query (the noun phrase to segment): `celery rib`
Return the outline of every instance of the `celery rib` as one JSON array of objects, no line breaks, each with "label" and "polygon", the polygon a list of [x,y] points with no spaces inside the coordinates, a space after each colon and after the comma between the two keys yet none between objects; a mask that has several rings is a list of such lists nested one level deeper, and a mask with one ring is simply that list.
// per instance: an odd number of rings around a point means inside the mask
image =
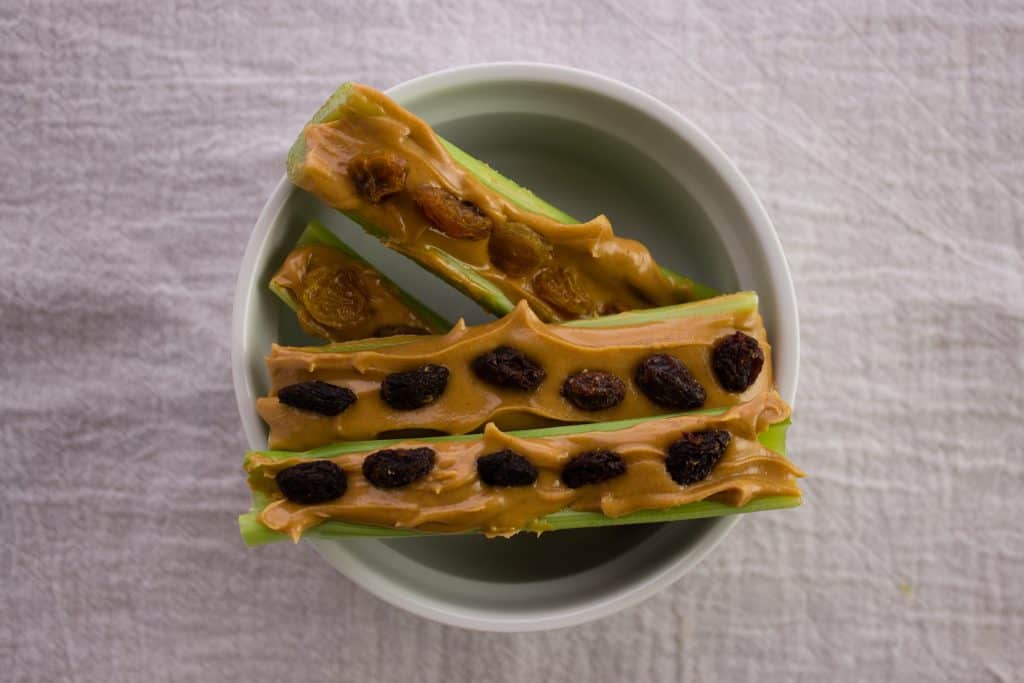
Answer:
[{"label": "celery rib", "polygon": [[[501,316],[511,311],[515,303],[497,286],[483,278],[473,269],[442,249],[433,248],[434,253],[441,258],[442,266],[425,258],[398,250],[429,272],[451,285],[492,313]],[[451,156],[454,162],[462,167],[476,179],[520,208],[542,215],[563,224],[579,224],[578,220],[542,199],[529,190],[503,175],[482,161],[475,158],[454,144],[438,135],[438,139]],[[307,125],[331,122],[342,116],[346,106],[359,108],[359,103],[350,97],[354,83],[346,83],[337,89],[320,108]],[[694,301],[717,296],[718,291],[660,265],[663,274],[680,290],[689,292]],[[289,178],[298,185],[302,166],[308,149],[303,129],[289,151],[287,159],[287,170]],[[342,211],[371,234],[383,240],[387,238],[378,227],[357,211]],[[377,112],[361,112],[365,115],[375,115]]]},{"label": "celery rib", "polygon": [[[435,333],[445,333],[451,329],[452,324],[395,283],[370,263],[351,247],[338,237],[319,221],[311,220],[297,241],[294,248],[309,245],[324,245],[340,250],[350,259],[376,271],[386,289],[396,296],[404,305],[418,316]],[[292,310],[296,312],[300,310],[299,304],[288,290],[271,281],[268,286],[270,290]]]},{"label": "celery rib", "polygon": [[[598,513],[564,510],[550,514],[537,520],[534,526],[541,531],[679,521],[796,507],[803,501],[799,496],[773,496],[753,500],[742,506],[733,506],[715,501],[700,501],[662,510],[644,510],[613,518]],[[391,538],[439,535],[435,532],[375,526],[330,520],[308,530],[304,535],[322,538]],[[238,518],[242,539],[249,547],[287,539],[286,535],[267,528],[258,519],[260,512],[271,501],[265,494],[253,490],[253,508]],[[352,452],[375,451],[395,444],[402,440],[378,440],[335,444],[303,453],[284,451],[261,451],[259,455],[277,460],[299,457],[305,459],[328,458]],[[570,425],[512,432],[517,438],[554,436],[591,431],[611,431],[627,428],[655,418],[646,417],[587,425]],[[785,439],[789,420],[771,426],[757,437],[760,444],[785,457]],[[415,440],[419,442],[454,441],[480,438],[479,434],[432,437]],[[726,409],[714,409],[687,414],[721,414]],[[246,461],[254,452],[246,454]]]}]

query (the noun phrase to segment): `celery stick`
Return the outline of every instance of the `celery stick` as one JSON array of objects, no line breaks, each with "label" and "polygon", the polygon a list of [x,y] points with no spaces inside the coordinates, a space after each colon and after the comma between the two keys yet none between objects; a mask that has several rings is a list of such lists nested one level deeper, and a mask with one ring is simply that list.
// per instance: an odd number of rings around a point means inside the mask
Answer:
[{"label": "celery stick", "polygon": [[[565,224],[578,224],[578,220],[555,207],[450,142],[438,136],[439,140],[455,161],[483,184],[523,209],[537,213]],[[441,265],[411,257],[420,266],[439,277],[477,302],[486,309],[499,316],[508,313],[514,304],[499,287],[479,276],[474,269],[443,250],[435,249],[435,253],[442,258]],[[368,103],[352,96],[353,83],[346,83],[339,87],[311,118],[310,124],[326,123],[338,119],[345,114],[346,108],[356,110],[360,115],[371,116],[384,114]],[[696,282],[663,266],[659,266],[662,272],[678,289],[690,292],[694,300],[709,298],[719,294],[714,289]],[[287,172],[293,183],[297,180],[308,149],[303,129],[289,151],[287,161]],[[359,224],[368,232],[381,239],[387,239],[380,229],[357,211],[345,211],[345,215]]]},{"label": "celery stick", "polygon": [[[382,282],[404,305],[418,316],[430,329],[434,333],[445,333],[451,329],[452,324],[400,287],[366,260],[357,252],[318,221],[312,220],[296,242],[295,248],[312,244],[320,244],[340,250],[351,260],[377,270]],[[299,305],[288,290],[271,281],[268,288],[283,301],[293,311],[299,311]]]},{"label": "celery stick", "polygon": [[[582,319],[558,323],[567,327],[596,328],[624,327],[675,319],[757,311],[758,297],[755,292],[745,291],[704,300],[656,308],[636,310],[598,318]],[[303,351],[315,353],[340,353],[367,350],[418,341],[414,338],[400,337],[334,343],[312,347],[300,347]]]},{"label": "celery stick", "polygon": [[[802,503],[799,496],[774,496],[755,500],[739,507],[713,501],[700,501],[662,510],[645,510],[614,518],[597,513],[565,510],[550,514],[537,520],[536,528],[555,530],[675,521],[796,507]],[[305,535],[332,538],[429,536],[437,533],[352,523],[330,520],[308,530]],[[287,451],[262,451],[258,455],[277,460],[296,458],[308,459],[329,458],[347,453],[376,451],[406,440],[376,440],[361,442],[338,443],[303,453]],[[262,492],[253,491],[253,509],[239,517],[240,532],[246,544],[252,546],[283,540],[288,536],[268,529],[259,522],[258,515],[271,500]],[[573,425],[517,431],[511,434],[521,438],[552,436],[586,432],[620,430],[647,421],[671,416],[638,418],[586,425]],[[771,426],[757,437],[759,442],[780,455],[785,455],[785,437],[789,421]],[[418,438],[416,442],[458,441],[481,438],[478,434]],[[687,414],[722,414],[726,409],[710,409]],[[246,455],[247,461],[255,452]]]}]

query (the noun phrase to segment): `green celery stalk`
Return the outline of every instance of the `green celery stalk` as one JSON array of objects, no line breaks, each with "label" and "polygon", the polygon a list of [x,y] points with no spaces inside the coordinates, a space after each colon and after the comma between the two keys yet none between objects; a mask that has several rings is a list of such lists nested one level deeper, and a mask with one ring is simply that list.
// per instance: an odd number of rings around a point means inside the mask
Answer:
[{"label": "green celery stalk", "polygon": [[[564,224],[578,224],[580,221],[538,197],[530,190],[503,176],[484,162],[476,159],[454,144],[438,136],[439,140],[456,162],[468,170],[484,185],[504,196],[517,206],[525,210],[540,214]],[[691,289],[696,300],[710,298],[720,294],[717,290],[692,280],[663,266],[659,266],[663,274],[678,287]]]},{"label": "green celery stalk", "polygon": [[[554,530],[587,528],[685,520],[795,507],[800,505],[802,499],[797,496],[775,496],[757,499],[741,507],[732,506],[714,501],[699,501],[662,510],[645,510],[614,518],[598,513],[563,510],[538,519],[538,528]],[[308,530],[304,535],[321,538],[396,537],[439,535],[432,532],[359,524],[330,520]],[[348,453],[377,451],[408,439],[338,443],[301,453],[286,451],[261,451],[259,455],[276,461],[298,457],[305,460],[329,458]],[[269,529],[259,522],[259,515],[271,500],[264,493],[253,490],[252,509],[239,517],[239,527],[244,541],[249,547],[284,540],[287,536]],[[597,423],[550,427],[512,432],[515,437],[525,438],[566,435],[577,433],[623,429],[654,419],[665,419],[670,415]],[[789,425],[787,421],[771,426],[757,437],[759,442],[780,455],[785,455],[785,436]],[[481,438],[479,434],[431,437],[414,440],[422,443],[461,441]],[[722,414],[726,409],[709,409],[685,414]],[[249,451],[246,456],[246,464],[257,452]]]},{"label": "green celery stalk", "polygon": [[[383,284],[408,308],[427,324],[431,332],[442,334],[451,330],[452,324],[400,287],[366,260],[357,252],[318,221],[311,220],[293,248],[314,244],[324,245],[340,250],[350,259],[377,271]],[[271,281],[267,287],[293,311],[298,312],[300,308],[298,303],[287,289]]]},{"label": "green celery stalk", "polygon": [[[567,327],[590,328],[606,328],[631,326],[673,319],[726,314],[739,312],[756,311],[758,304],[758,295],[751,291],[746,291],[688,303],[649,309],[643,309],[589,319],[582,319],[558,323]],[[369,350],[419,341],[418,339],[405,337],[360,340],[327,344],[313,347],[301,347],[303,351],[314,353],[342,353]]]},{"label": "green celery stalk", "polygon": [[[482,183],[522,209],[537,213],[564,224],[578,224],[578,220],[558,209],[447,140],[437,137],[456,162]],[[438,248],[431,248],[442,261],[437,265],[410,256],[421,267],[439,277],[496,315],[504,315],[513,309],[515,303],[498,287],[481,276],[472,268],[457,258]],[[371,116],[384,114],[372,104],[350,97],[354,83],[345,83],[336,90],[312,117],[309,124],[327,123],[341,118],[347,109],[355,109],[360,115]],[[716,296],[719,292],[660,265],[663,274],[678,288],[689,290],[696,301]],[[297,184],[308,148],[303,130],[292,146],[287,156],[287,170],[289,178]],[[344,211],[345,215],[359,224],[369,233],[383,240],[387,238],[378,226],[357,211]]]}]

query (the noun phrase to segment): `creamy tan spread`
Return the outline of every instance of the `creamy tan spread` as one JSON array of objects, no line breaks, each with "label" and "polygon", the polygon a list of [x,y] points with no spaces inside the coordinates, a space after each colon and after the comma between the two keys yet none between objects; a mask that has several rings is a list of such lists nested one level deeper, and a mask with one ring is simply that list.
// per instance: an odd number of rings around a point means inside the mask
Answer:
[{"label": "creamy tan spread", "polygon": [[288,291],[298,307],[297,315],[304,332],[336,342],[388,335],[395,332],[430,333],[430,326],[399,299],[377,270],[365,263],[351,258],[341,250],[325,245],[311,244],[296,248],[288,256],[271,282]]},{"label": "creamy tan spread", "polygon": [[[338,500],[316,505],[303,505],[284,500],[274,482],[276,472],[304,461],[300,454],[283,461],[252,453],[247,463],[251,486],[275,499],[260,513],[260,521],[269,528],[298,538],[303,531],[328,519],[437,532],[454,532],[479,529],[489,536],[513,534],[523,529],[544,530],[534,520],[562,509],[599,512],[614,518],[639,510],[662,509],[711,498],[737,507],[765,496],[800,496],[796,478],[804,475],[797,467],[756,440],[759,433],[789,417],[790,408],[775,391],[767,391],[718,415],[681,415],[656,418],[625,429],[558,436],[518,438],[489,424],[478,439],[444,442],[403,441],[388,447],[405,448],[427,445],[436,452],[436,466],[425,478],[402,489],[376,489],[362,476],[361,463],[370,452],[349,453],[330,459],[347,473],[348,489]],[[667,447],[683,433],[708,429],[725,429],[733,435],[724,455],[705,480],[682,487],[669,477],[664,462]],[[560,471],[572,456],[598,447],[620,453],[627,466],[625,474],[612,480],[575,489],[568,488],[559,480]],[[540,472],[535,485],[500,489],[482,484],[477,477],[476,458],[503,449],[512,449],[528,458]]]},{"label": "creamy tan spread", "polygon": [[[453,255],[503,291],[513,302],[525,298],[543,320],[556,321],[683,302],[693,298],[688,286],[670,281],[661,271],[646,247],[641,242],[614,236],[609,220],[602,215],[586,223],[567,225],[518,207],[482,183],[452,159],[430,126],[375,89],[355,84],[342,116],[327,122],[309,124],[303,132],[307,148],[305,159],[290,173],[294,182],[336,209],[352,212],[384,233],[386,245],[439,271],[444,268],[436,248]],[[538,285],[538,266],[516,274],[499,269],[489,256],[489,239],[455,239],[435,230],[410,193],[425,184],[441,187],[474,204],[499,227],[516,223],[540,235],[551,247],[547,264],[570,271],[585,302],[577,300],[567,309],[560,306],[551,292],[562,285]],[[348,164],[357,154],[392,153],[408,163],[405,190],[377,204],[363,199],[349,175]]]},{"label": "creamy tan spread", "polygon": [[[606,421],[673,412],[652,402],[636,386],[632,379],[636,366],[651,353],[668,353],[681,359],[708,394],[704,408],[724,407],[741,402],[773,387],[770,349],[760,314],[750,309],[708,315],[674,318],[626,327],[576,327],[542,323],[522,301],[512,313],[490,324],[468,327],[461,321],[448,334],[417,338],[405,343],[374,350],[334,353],[314,349],[274,346],[267,362],[272,384],[271,395],[257,400],[257,411],[270,427],[269,446],[276,449],[304,450],[341,440],[363,440],[381,437],[398,430],[418,429],[450,434],[468,433],[491,421],[503,429],[517,429],[561,423]],[[743,394],[728,393],[717,383],[709,361],[715,341],[740,330],[758,340],[765,354],[765,364],[756,381]],[[513,346],[540,363],[548,375],[533,393],[496,387],[482,382],[469,367],[474,358],[501,345]],[[435,403],[415,410],[395,410],[382,401],[379,394],[381,382],[391,373],[407,371],[426,363],[443,365],[451,371],[445,391]],[[582,369],[611,371],[626,383],[625,399],[615,407],[593,412],[580,410],[559,394],[564,378]],[[315,379],[346,387],[355,393],[358,400],[340,415],[329,417],[283,405],[275,395],[282,387]]]}]

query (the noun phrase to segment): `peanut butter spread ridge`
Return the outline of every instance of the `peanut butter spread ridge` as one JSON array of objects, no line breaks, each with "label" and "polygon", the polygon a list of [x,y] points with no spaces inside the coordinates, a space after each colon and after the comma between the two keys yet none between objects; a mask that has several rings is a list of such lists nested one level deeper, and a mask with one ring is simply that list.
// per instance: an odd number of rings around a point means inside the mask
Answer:
[{"label": "peanut butter spread ridge", "polygon": [[288,256],[272,279],[272,283],[288,291],[298,308],[297,315],[303,329],[306,333],[333,341],[343,341],[376,336],[387,336],[389,331],[406,331],[429,332],[430,326],[396,296],[395,292],[386,284],[379,272],[365,263],[348,257],[342,250],[324,245],[311,244],[296,248]]},{"label": "peanut butter spread ridge", "polygon": [[[585,223],[568,225],[518,207],[499,193],[484,185],[450,156],[430,126],[377,90],[355,84],[339,116],[321,123],[311,123],[304,129],[305,157],[291,171],[292,181],[336,209],[354,213],[359,221],[379,231],[388,246],[440,272],[451,270],[437,250],[441,248],[497,287],[513,302],[526,299],[543,320],[558,321],[683,302],[693,298],[688,286],[672,282],[662,272],[645,246],[636,241],[615,236],[607,218],[603,215]],[[354,158],[368,155],[383,155],[402,162],[404,190],[377,201],[370,201],[359,190],[348,165]],[[454,237],[438,228],[424,210],[420,192],[427,188],[440,188],[477,207],[466,214],[474,218],[476,233]]]},{"label": "peanut butter spread ridge", "polygon": [[[577,327],[543,323],[523,301],[510,314],[489,324],[470,327],[460,321],[447,335],[416,337],[383,348],[342,353],[319,349],[274,346],[267,360],[272,385],[270,395],[257,400],[257,411],[270,427],[269,446],[274,449],[303,450],[342,440],[362,440],[385,437],[399,430],[417,429],[450,434],[469,433],[492,421],[502,429],[518,429],[561,423],[617,420],[679,411],[657,405],[638,388],[633,379],[636,366],[649,355],[662,352],[679,358],[706,391],[705,409],[738,404],[772,388],[773,382],[770,350],[762,320],[754,306],[681,317],[669,317],[638,325],[618,327]],[[739,330],[755,338],[765,352],[765,365],[754,383],[742,393],[731,393],[720,387],[710,364],[714,342]],[[380,387],[387,375],[411,370],[425,364],[442,365],[450,371],[446,387],[436,402],[414,410],[394,410],[380,398]],[[533,392],[493,386],[481,380],[471,369],[473,359],[500,346],[514,346],[545,369],[546,377]],[[584,412],[560,394],[565,378],[583,369],[611,372],[625,382],[624,400],[612,408]],[[276,393],[285,386],[316,380],[346,387],[354,392],[358,401],[333,418],[297,409],[279,402]],[[715,299],[727,303],[743,295]]]},{"label": "peanut butter spread ridge", "polygon": [[[794,465],[756,440],[759,433],[789,417],[790,408],[775,391],[766,391],[718,415],[696,414],[666,416],[614,431],[594,431],[560,436],[518,437],[489,424],[479,438],[453,441],[400,441],[388,447],[401,448],[428,446],[436,452],[436,467],[423,479],[402,489],[376,489],[362,476],[361,465],[370,452],[347,453],[329,459],[347,473],[348,489],[338,500],[314,505],[301,505],[284,499],[274,483],[277,472],[305,461],[302,454],[282,460],[251,452],[246,462],[251,486],[273,499],[259,514],[260,522],[297,540],[304,531],[328,519],[437,532],[454,532],[478,529],[489,536],[510,535],[525,529],[543,530],[534,520],[563,509],[598,512],[614,518],[640,510],[658,510],[707,499],[738,506],[765,496],[800,496],[796,479],[804,474]],[[722,428],[731,434],[730,445],[706,479],[687,486],[678,485],[667,473],[664,462],[667,447],[683,433]],[[626,473],[609,481],[571,490],[559,479],[562,468],[575,454],[599,448],[616,451],[626,463]],[[485,485],[477,477],[477,457],[509,448],[525,456],[540,472],[536,483],[528,487],[498,488]]]}]

